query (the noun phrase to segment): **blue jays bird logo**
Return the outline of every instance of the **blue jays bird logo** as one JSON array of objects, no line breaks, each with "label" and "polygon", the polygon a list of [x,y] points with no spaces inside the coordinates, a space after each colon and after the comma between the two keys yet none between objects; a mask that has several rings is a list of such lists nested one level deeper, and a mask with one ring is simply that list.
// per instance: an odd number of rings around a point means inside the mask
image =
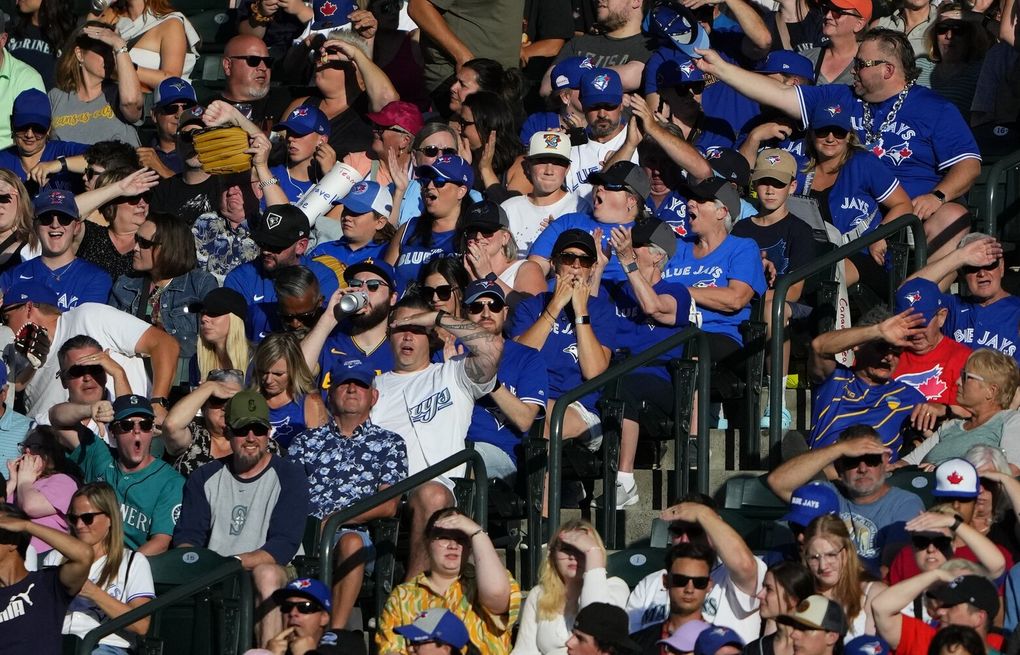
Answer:
[{"label": "blue jays bird logo", "polygon": [[579,68],[584,69],[588,69],[590,70],[595,68],[594,62],[593,58],[589,56],[583,59],[579,64]]},{"label": "blue jays bird logo", "polygon": [[299,117],[303,117],[308,115],[308,107],[304,106],[299,106],[292,111],[291,116],[293,118]]},{"label": "blue jays bird logo", "polygon": [[55,204],[59,204],[65,202],[65,195],[63,191],[54,190],[49,193],[49,199],[51,203]]},{"label": "blue jays bird logo", "polygon": [[552,149],[558,148],[559,145],[562,139],[561,135],[557,134],[545,134],[544,137],[545,147]]},{"label": "blue jays bird logo", "polygon": [[290,586],[296,589],[303,589],[310,588],[311,584],[310,580],[301,578],[293,581]]},{"label": "blue jays bird logo", "polygon": [[365,182],[360,182],[354,186],[351,191],[352,194],[362,194],[366,192],[368,188],[368,184]]},{"label": "blue jays bird logo", "polygon": [[604,90],[608,87],[609,83],[609,76],[606,74],[598,74],[592,81],[592,86],[596,89],[600,91]]},{"label": "blue jays bird logo", "polygon": [[768,163],[773,166],[777,165],[781,161],[781,157],[777,155],[771,155],[766,157]]},{"label": "blue jays bird logo", "polygon": [[830,116],[835,116],[842,113],[841,105],[837,104],[826,108],[826,110]]},{"label": "blue jays bird logo", "polygon": [[696,68],[695,64],[691,61],[687,61],[682,64],[680,64],[679,68],[682,73],[685,77],[689,77],[692,75]]},{"label": "blue jays bird logo", "polygon": [[178,91],[182,91],[185,87],[185,84],[182,82],[175,82],[170,84],[170,86],[174,89]]},{"label": "blue jays bird logo", "polygon": [[918,302],[922,299],[922,294],[918,291],[914,291],[906,294],[905,299],[912,305]]},{"label": "blue jays bird logo", "polygon": [[886,651],[881,644],[877,640],[872,642],[867,642],[862,644],[858,644],[857,648],[860,653],[864,655],[880,655]]}]

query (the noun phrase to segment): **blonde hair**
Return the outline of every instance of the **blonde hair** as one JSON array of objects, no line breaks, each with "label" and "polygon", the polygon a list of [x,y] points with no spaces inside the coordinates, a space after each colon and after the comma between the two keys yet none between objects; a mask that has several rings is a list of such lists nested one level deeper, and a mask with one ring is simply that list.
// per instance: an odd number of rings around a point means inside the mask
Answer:
[{"label": "blonde hair", "polygon": [[34,210],[29,194],[22,181],[11,170],[0,168],[0,182],[4,182],[12,186],[17,194],[16,217],[14,227],[14,232],[19,242],[27,242],[34,251],[38,246],[39,240],[33,228]]},{"label": "blonde hair", "polygon": [[77,497],[84,497],[99,511],[106,515],[110,522],[110,529],[103,541],[106,552],[106,561],[95,584],[102,589],[116,580],[124,553],[124,533],[120,507],[116,494],[112,487],[107,482],[92,482],[81,487],[72,495],[71,504]]},{"label": "blonde hair", "polygon": [[987,348],[983,348],[973,352],[968,358],[966,364],[966,370],[971,371],[976,368],[980,375],[985,378],[985,383],[996,387],[997,392],[992,400],[1002,408],[1008,408],[1012,401],[1020,380],[1020,372],[1014,359],[999,351]]},{"label": "blonde hair", "polygon": [[848,621],[853,622],[863,609],[863,601],[861,587],[862,582],[870,578],[861,563],[844,521],[836,515],[827,514],[818,517],[809,524],[805,533],[803,542],[805,546],[802,558],[805,565],[810,569],[807,553],[807,546],[813,538],[821,538],[841,548],[841,553],[845,555],[845,562],[839,580],[832,590],[832,599],[844,608]]},{"label": "blonde hair", "polygon": [[258,346],[254,354],[253,366],[255,373],[252,377],[251,389],[261,393],[261,383],[262,373],[270,369],[275,362],[281,359],[285,360],[288,375],[287,392],[293,400],[317,391],[313,377],[304,359],[297,337],[290,333],[270,333]]},{"label": "blonde hair", "polygon": [[[233,314],[228,314],[230,321],[225,346],[230,365],[225,368],[233,368],[245,371],[251,358],[251,345],[246,337],[244,320]],[[222,366],[214,348],[205,341],[200,334],[197,346],[197,358],[200,374],[199,379],[206,379],[210,371],[225,367]]]},{"label": "blonde hair", "polygon": [[539,584],[542,588],[542,594],[538,602],[537,613],[539,620],[551,620],[563,615],[566,603],[566,587],[554,563],[555,551],[559,546],[561,542],[560,538],[564,532],[575,531],[582,531],[588,533],[605,556],[605,546],[598,532],[590,522],[582,519],[575,519],[564,523],[550,539],[547,556],[542,563],[539,574]]}]

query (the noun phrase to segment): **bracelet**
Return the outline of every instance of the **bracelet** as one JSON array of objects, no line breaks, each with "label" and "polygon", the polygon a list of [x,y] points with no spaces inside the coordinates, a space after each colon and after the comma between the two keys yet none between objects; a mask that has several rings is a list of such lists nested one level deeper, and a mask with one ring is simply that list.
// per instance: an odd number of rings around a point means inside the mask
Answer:
[{"label": "bracelet", "polygon": [[129,52],[129,47],[126,43],[125,45],[115,50],[114,49],[114,54],[117,55],[121,54],[125,54]]},{"label": "bracelet", "polygon": [[955,518],[953,524],[949,528],[951,532],[955,533],[958,529],[964,522],[961,516],[955,514]]},{"label": "bracelet", "polygon": [[261,191],[268,187],[279,183],[278,178],[274,176],[264,181],[260,181],[258,185]]},{"label": "bracelet", "polygon": [[477,531],[470,535],[470,539],[472,539],[478,535],[481,534],[485,533],[485,531],[483,528],[479,528]]},{"label": "bracelet", "polygon": [[555,317],[552,316],[550,312],[549,313],[547,309],[543,309],[542,312],[543,315],[550,320],[553,325],[553,326],[557,325],[557,321]]}]

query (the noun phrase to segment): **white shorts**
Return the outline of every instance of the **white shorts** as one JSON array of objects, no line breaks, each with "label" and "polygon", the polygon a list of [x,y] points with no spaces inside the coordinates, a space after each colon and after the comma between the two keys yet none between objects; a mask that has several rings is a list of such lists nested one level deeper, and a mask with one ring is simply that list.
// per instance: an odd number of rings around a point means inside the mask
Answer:
[{"label": "white shorts", "polygon": [[576,438],[587,447],[590,451],[595,452],[601,447],[602,437],[601,421],[600,417],[589,409],[579,401],[575,401],[568,406],[569,409],[573,410],[587,427],[587,430]]}]

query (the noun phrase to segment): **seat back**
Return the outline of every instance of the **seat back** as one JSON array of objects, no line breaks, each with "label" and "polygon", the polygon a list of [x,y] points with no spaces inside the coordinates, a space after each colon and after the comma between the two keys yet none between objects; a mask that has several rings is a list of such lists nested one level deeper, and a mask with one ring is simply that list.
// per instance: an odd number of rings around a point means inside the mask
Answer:
[{"label": "seat back", "polygon": [[723,508],[731,510],[736,510],[749,518],[767,519],[776,520],[786,513],[788,505],[784,502],[765,484],[764,476],[741,475],[728,479],[724,486],[724,497]]},{"label": "seat back", "polygon": [[926,472],[915,466],[908,466],[894,470],[888,477],[887,481],[889,485],[915,494],[920,497],[925,507],[930,507],[936,504],[933,492],[935,485],[934,472]]},{"label": "seat back", "polygon": [[643,578],[664,568],[665,548],[658,548],[647,547],[622,550],[609,555],[607,559],[607,575],[623,579],[632,590]]}]

